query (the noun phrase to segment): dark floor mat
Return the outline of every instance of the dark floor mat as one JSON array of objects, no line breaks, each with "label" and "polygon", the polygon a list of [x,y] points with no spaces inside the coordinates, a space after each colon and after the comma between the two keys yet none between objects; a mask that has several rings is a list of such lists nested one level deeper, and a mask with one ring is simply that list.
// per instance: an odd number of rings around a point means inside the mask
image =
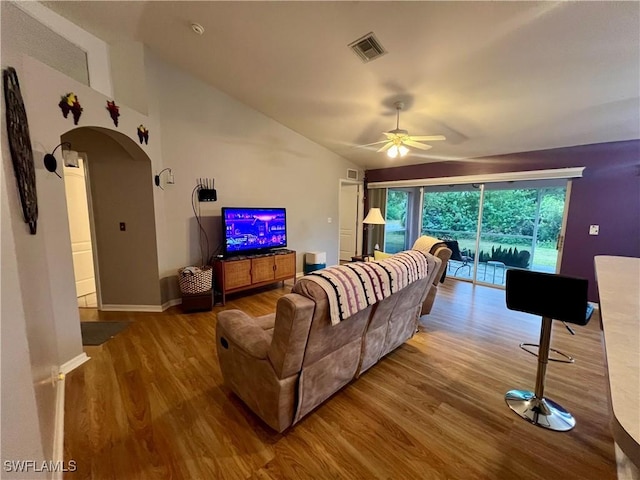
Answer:
[{"label": "dark floor mat", "polygon": [[113,322],[81,322],[81,326],[82,344],[91,346],[100,345],[127,328],[132,323],[127,321],[115,321]]}]

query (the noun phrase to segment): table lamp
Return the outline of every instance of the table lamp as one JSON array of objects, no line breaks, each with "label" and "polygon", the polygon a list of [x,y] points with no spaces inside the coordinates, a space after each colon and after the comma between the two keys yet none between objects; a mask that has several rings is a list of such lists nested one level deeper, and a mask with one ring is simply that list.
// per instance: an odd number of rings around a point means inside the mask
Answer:
[{"label": "table lamp", "polygon": [[367,252],[367,256],[370,256],[368,252],[368,246],[367,231],[373,229],[375,225],[384,225],[385,221],[381,213],[380,208],[374,207],[369,209],[369,211],[363,222],[369,228],[364,229],[365,235],[364,241]]}]

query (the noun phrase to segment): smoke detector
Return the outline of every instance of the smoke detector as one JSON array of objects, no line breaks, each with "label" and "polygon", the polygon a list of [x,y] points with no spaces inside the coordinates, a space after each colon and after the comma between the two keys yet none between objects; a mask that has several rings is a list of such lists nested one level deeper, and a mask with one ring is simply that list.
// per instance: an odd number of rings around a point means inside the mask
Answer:
[{"label": "smoke detector", "polygon": [[191,23],[191,28],[196,34],[201,35],[203,34],[205,30],[203,26],[201,24],[194,22]]},{"label": "smoke detector", "polygon": [[372,32],[371,32],[348,45],[364,63],[371,61],[387,53],[387,51],[382,47],[380,43]]}]

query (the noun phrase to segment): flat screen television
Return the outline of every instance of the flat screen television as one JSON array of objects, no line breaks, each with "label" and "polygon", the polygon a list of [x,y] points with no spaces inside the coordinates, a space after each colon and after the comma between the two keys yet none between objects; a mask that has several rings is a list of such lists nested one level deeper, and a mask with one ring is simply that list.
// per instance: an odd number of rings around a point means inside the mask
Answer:
[{"label": "flat screen television", "polygon": [[266,252],[270,250],[288,246],[287,245],[286,208],[255,208],[223,207],[221,211],[224,255],[229,256],[252,253]]}]

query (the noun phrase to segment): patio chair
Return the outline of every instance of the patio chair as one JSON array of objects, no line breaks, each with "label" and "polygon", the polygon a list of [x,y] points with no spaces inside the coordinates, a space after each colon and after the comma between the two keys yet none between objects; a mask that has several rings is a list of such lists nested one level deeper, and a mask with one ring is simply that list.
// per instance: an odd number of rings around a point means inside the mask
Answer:
[{"label": "patio chair", "polygon": [[[462,263],[458,266],[454,272],[455,276],[459,270],[465,267],[469,268],[469,277],[471,274],[471,266],[473,262],[473,258],[468,254],[469,252],[465,249],[462,253],[457,240],[444,240],[444,242],[447,246],[452,252],[450,259],[457,261]],[[449,268],[451,265],[449,262]]]}]

